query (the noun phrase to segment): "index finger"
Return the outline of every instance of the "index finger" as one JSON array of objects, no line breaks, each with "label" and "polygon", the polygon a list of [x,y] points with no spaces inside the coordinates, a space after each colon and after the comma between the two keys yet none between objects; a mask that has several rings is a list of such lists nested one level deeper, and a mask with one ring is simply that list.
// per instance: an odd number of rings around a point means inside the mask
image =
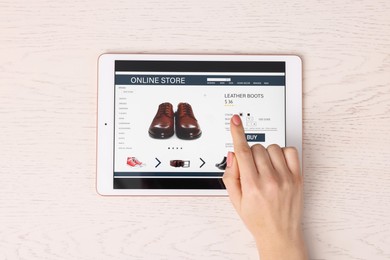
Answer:
[{"label": "index finger", "polygon": [[253,158],[251,149],[247,142],[241,119],[238,115],[234,115],[231,119],[230,126],[232,138],[233,140],[234,150],[237,161],[241,179],[243,180],[242,185],[249,180],[252,181],[258,178],[258,174],[256,166]]}]

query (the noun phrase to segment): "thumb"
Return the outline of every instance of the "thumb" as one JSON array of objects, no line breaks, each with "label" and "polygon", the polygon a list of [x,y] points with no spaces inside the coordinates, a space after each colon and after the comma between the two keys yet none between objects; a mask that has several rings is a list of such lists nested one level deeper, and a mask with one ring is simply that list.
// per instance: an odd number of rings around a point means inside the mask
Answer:
[{"label": "thumb", "polygon": [[232,152],[228,152],[227,159],[227,166],[224,173],[223,177],[223,181],[225,185],[231,201],[236,210],[238,211],[240,207],[241,203],[242,192],[241,187],[240,174],[237,161],[234,153]]}]

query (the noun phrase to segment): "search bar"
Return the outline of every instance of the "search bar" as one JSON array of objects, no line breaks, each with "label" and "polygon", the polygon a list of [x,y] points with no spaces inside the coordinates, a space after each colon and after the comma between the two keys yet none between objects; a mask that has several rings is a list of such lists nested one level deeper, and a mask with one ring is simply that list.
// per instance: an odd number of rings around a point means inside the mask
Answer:
[{"label": "search bar", "polygon": [[207,82],[227,82],[231,81],[231,78],[207,78]]}]

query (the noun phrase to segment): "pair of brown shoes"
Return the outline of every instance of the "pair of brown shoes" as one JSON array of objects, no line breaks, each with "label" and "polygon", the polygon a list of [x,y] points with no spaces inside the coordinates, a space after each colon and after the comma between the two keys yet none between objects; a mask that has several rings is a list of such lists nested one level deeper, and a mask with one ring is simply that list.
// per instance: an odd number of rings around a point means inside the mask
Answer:
[{"label": "pair of brown shoes", "polygon": [[188,140],[196,139],[200,137],[202,133],[196,118],[193,113],[191,105],[187,103],[179,103],[176,113],[173,112],[173,107],[171,103],[167,103],[160,104],[157,112],[149,128],[149,134],[152,138],[161,139],[166,139],[174,135],[176,127],[176,134],[178,138]]}]

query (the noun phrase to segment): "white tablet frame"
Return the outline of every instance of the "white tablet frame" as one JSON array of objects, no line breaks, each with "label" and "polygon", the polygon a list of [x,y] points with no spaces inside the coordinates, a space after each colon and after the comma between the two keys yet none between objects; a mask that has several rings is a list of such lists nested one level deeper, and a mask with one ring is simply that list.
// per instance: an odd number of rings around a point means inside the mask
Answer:
[{"label": "white tablet frame", "polygon": [[116,60],[147,60],[178,61],[182,60],[203,61],[283,61],[286,65],[286,146],[293,146],[297,148],[299,152],[300,158],[302,158],[302,61],[300,57],[295,55],[183,55],[149,54],[101,54],[98,59],[98,105],[97,128],[97,160],[96,165],[97,177],[96,184],[97,192],[101,195],[125,195],[186,196],[226,196],[227,192],[223,189],[214,190],[210,189],[163,189],[113,189],[113,161],[114,129],[113,125],[114,117],[114,75],[115,71],[114,66]]}]

